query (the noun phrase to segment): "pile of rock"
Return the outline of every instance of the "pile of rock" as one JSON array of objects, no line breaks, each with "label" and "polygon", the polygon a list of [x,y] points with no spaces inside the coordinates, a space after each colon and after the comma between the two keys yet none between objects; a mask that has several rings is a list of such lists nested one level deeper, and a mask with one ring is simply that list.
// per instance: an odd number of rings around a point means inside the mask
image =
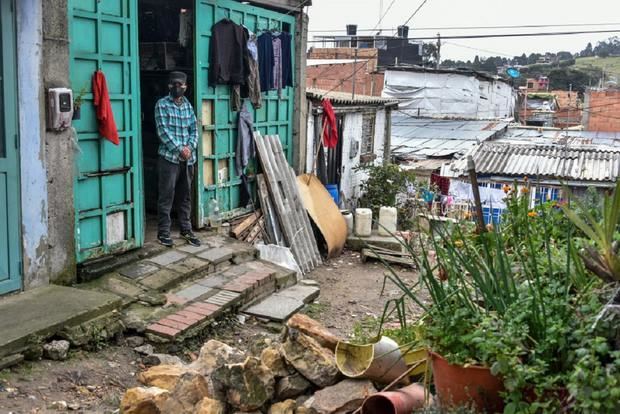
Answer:
[{"label": "pile of rock", "polygon": [[129,389],[124,395],[121,404],[121,412],[127,414],[149,414],[153,413],[198,414],[254,413],[283,414],[340,414],[349,413],[360,407],[367,396],[377,391],[369,380],[343,379],[336,365],[333,349],[338,340],[310,319],[301,315],[295,315],[289,322],[282,343],[271,344],[258,356],[249,356],[236,349],[216,340],[211,340],[204,344],[197,359],[191,364],[178,363],[154,366],[139,374],[138,380],[145,386]]}]

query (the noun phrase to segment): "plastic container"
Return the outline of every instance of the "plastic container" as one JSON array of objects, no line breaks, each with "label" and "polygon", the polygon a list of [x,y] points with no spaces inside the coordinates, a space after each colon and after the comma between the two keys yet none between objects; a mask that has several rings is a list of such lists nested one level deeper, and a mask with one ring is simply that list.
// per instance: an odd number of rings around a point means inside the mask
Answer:
[{"label": "plastic container", "polygon": [[347,235],[349,236],[353,234],[354,228],[354,220],[353,215],[350,211],[346,210],[341,211],[341,212],[345,220],[347,228]]},{"label": "plastic container", "polygon": [[362,409],[362,414],[411,414],[414,410],[422,408],[425,406],[427,398],[424,387],[418,384],[413,384],[395,391],[381,392],[369,396],[364,403]]},{"label": "plastic container", "polygon": [[372,210],[365,208],[358,208],[355,212],[355,235],[362,237],[368,237],[372,235]]},{"label": "plastic container", "polygon": [[392,235],[396,232],[397,228],[397,209],[394,207],[381,207],[379,215],[379,226],[378,231],[379,235],[384,236],[388,236]]},{"label": "plastic container", "polygon": [[336,184],[328,184],[325,186],[326,188],[337,205],[339,205],[339,192],[338,185]]},{"label": "plastic container", "polygon": [[212,198],[208,204],[208,210],[207,214],[209,225],[212,228],[219,230],[222,222],[220,211],[219,203],[216,198]]}]

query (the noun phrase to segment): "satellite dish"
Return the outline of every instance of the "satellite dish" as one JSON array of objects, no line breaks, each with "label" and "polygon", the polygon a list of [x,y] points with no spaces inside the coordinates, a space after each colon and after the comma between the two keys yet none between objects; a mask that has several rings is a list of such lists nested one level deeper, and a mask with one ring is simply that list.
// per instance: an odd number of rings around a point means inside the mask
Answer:
[{"label": "satellite dish", "polygon": [[506,73],[512,78],[516,78],[520,77],[520,72],[518,69],[514,68],[511,67],[511,68],[506,69]]}]

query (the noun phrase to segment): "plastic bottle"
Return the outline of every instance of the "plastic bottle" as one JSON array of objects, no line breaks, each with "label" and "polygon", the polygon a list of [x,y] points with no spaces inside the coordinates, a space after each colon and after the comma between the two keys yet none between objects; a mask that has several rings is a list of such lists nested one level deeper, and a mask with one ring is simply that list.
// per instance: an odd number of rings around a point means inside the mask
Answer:
[{"label": "plastic bottle", "polygon": [[350,211],[346,210],[342,211],[342,213],[345,220],[347,227],[347,235],[350,236],[353,234],[354,226],[354,220],[353,215]]},{"label": "plastic bottle", "polygon": [[221,218],[219,204],[216,198],[212,198],[208,204],[208,216],[209,226],[217,230],[221,227]]}]

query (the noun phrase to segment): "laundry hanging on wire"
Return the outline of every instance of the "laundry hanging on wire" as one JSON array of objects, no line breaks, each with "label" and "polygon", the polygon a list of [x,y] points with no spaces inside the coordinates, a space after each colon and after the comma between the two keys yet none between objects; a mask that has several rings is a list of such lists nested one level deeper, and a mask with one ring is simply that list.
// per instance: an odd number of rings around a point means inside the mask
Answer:
[{"label": "laundry hanging on wire", "polygon": [[280,95],[283,88],[293,86],[292,49],[292,35],[286,32],[265,31],[257,37],[249,28],[238,24],[229,19],[225,18],[216,23],[212,28],[210,64],[210,83],[231,85],[231,106],[234,111],[240,111],[242,107],[242,99],[249,98],[255,108],[260,108],[262,104],[261,91],[278,90]]}]

